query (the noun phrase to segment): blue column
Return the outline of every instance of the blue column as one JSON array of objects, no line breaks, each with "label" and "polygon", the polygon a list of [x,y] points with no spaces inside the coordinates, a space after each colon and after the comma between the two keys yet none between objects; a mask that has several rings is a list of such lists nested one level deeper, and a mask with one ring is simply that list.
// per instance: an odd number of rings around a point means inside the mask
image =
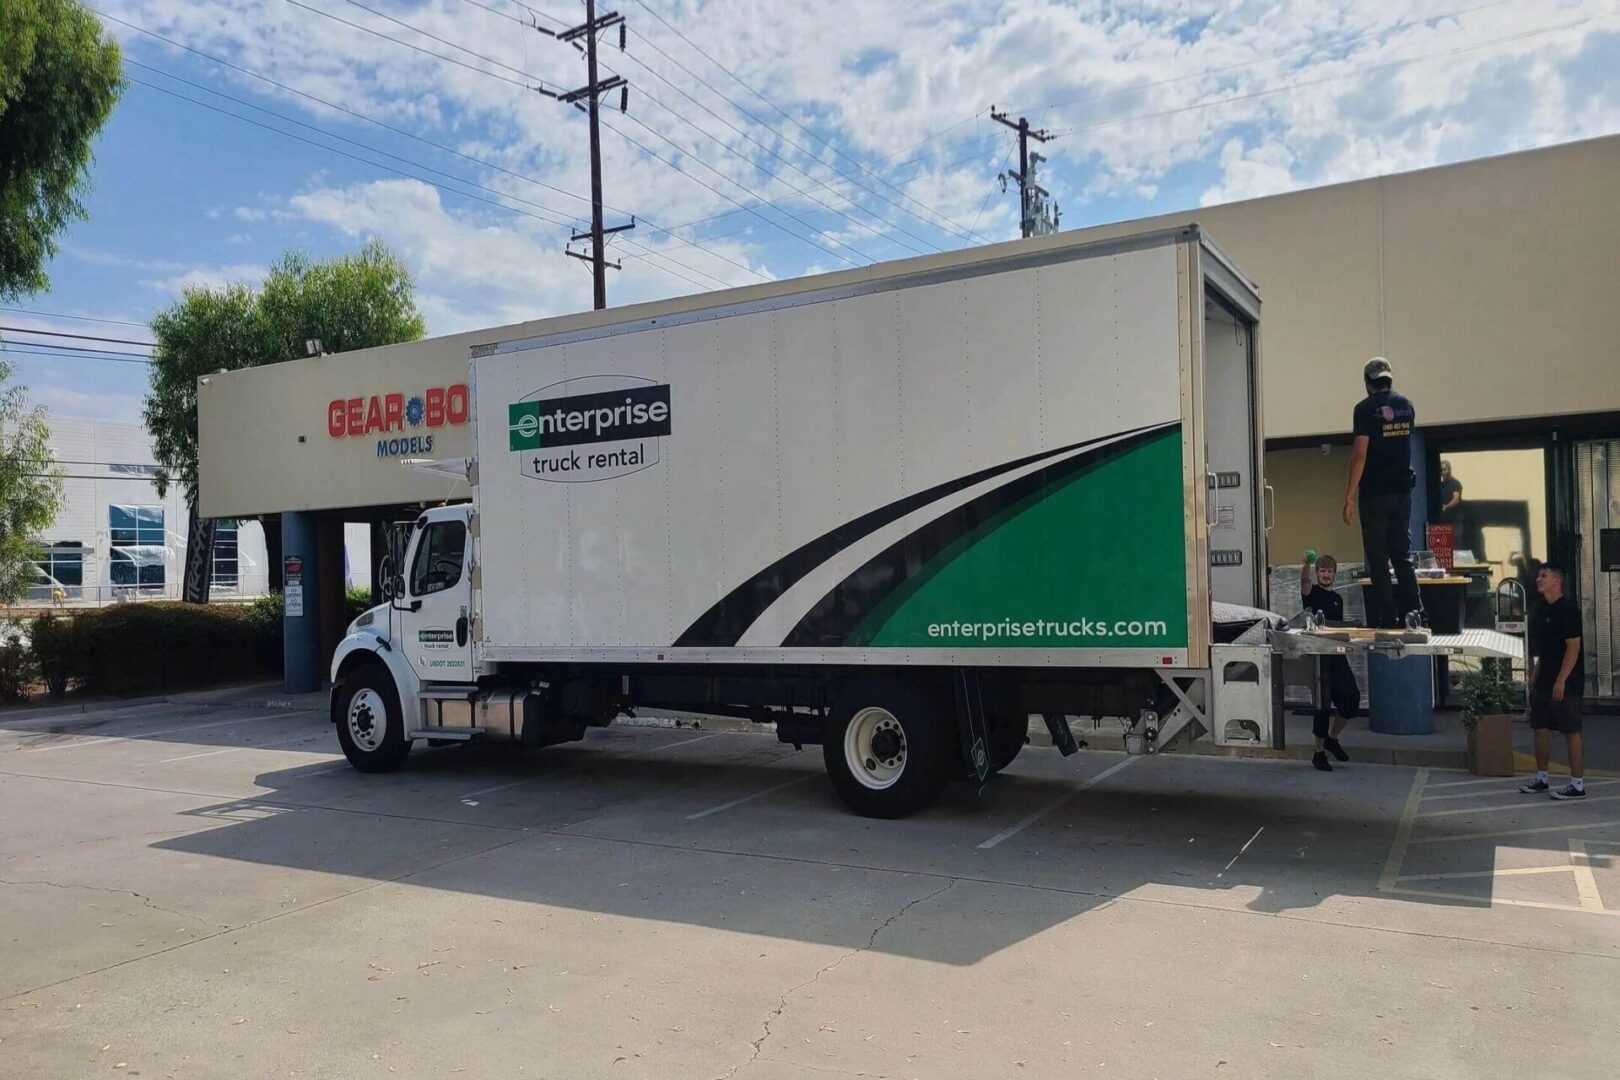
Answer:
[{"label": "blue column", "polygon": [[1426,434],[1420,429],[1413,432],[1410,452],[1412,465],[1417,480],[1412,493],[1412,510],[1410,520],[1411,547],[1414,552],[1427,549],[1426,519],[1430,478],[1427,472]]},{"label": "blue column", "polygon": [[320,661],[319,574],[316,517],[308,512],[284,512],[281,516],[282,541],[287,610],[284,620],[284,680],[286,690],[291,693],[305,693],[320,690],[326,680]]}]

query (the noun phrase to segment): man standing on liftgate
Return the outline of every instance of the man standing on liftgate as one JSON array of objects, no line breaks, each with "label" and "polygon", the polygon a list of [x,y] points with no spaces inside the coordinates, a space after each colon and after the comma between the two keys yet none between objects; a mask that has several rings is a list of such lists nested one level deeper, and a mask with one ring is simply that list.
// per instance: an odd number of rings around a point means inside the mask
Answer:
[{"label": "man standing on liftgate", "polygon": [[[1393,368],[1384,357],[1374,357],[1364,366],[1363,375],[1367,396],[1355,406],[1353,414],[1353,448],[1343,509],[1343,521],[1349,526],[1359,509],[1366,571],[1370,581],[1366,607],[1369,627],[1401,627],[1408,613],[1422,613],[1422,603],[1410,557],[1411,493],[1416,483],[1410,460],[1415,408],[1407,398],[1393,390]],[[1390,579],[1392,565],[1395,579],[1393,586]]]}]

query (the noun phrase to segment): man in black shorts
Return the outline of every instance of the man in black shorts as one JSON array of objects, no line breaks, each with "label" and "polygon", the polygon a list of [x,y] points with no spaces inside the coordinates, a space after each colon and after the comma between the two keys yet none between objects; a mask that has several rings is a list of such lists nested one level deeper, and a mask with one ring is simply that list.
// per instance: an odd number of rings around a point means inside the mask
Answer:
[{"label": "man in black shorts", "polygon": [[[1401,628],[1408,613],[1422,612],[1422,603],[1410,554],[1411,493],[1416,481],[1411,466],[1411,447],[1416,411],[1411,401],[1393,390],[1393,368],[1384,357],[1375,357],[1365,364],[1363,374],[1367,396],[1353,409],[1353,445],[1342,519],[1349,526],[1359,511],[1366,572],[1371,583],[1366,594],[1367,623],[1374,628]],[[1389,581],[1392,565],[1396,582]]]},{"label": "man in black shorts", "polygon": [[[1536,779],[1519,787],[1524,794],[1546,793],[1558,800],[1585,798],[1582,726],[1582,697],[1584,690],[1584,659],[1581,640],[1582,620],[1578,606],[1564,594],[1564,572],[1550,561],[1542,566],[1536,576],[1536,588],[1545,602],[1531,617],[1531,669],[1529,683],[1530,723],[1532,727],[1538,773]],[[1562,731],[1567,740],[1571,783],[1559,790],[1551,790],[1548,780],[1548,764],[1552,730]]]}]

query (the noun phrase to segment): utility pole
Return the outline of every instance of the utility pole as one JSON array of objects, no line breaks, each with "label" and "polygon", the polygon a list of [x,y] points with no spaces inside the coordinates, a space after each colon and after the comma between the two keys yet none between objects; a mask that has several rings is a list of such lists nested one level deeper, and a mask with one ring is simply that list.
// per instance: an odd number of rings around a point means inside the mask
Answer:
[{"label": "utility pole", "polygon": [[1019,169],[1017,173],[1003,173],[1000,177],[1004,191],[1009,177],[1017,183],[1021,199],[1021,235],[1025,238],[1057,232],[1060,212],[1056,204],[1049,202],[1049,193],[1036,182],[1034,171],[1045,158],[1039,154],[1031,155],[1028,142],[1032,139],[1040,143],[1048,142],[1053,136],[1044,129],[1032,130],[1027,118],[1020,117],[1015,123],[1008,114],[997,112],[992,106],[991,115],[993,120],[1017,132],[1019,140]]},{"label": "utility pole", "polygon": [[536,25],[534,29],[571,45],[585,54],[587,65],[587,84],[575,90],[558,94],[542,88],[537,91],[583,111],[588,115],[592,214],[590,231],[572,233],[570,243],[589,241],[589,251],[578,252],[569,247],[564,250],[567,255],[591,264],[593,276],[594,309],[606,308],[606,269],[622,269],[622,264],[605,260],[606,236],[634,228],[635,221],[604,228],[602,171],[600,145],[599,99],[602,94],[616,90],[620,92],[619,108],[623,113],[627,109],[629,85],[623,77],[615,75],[606,80],[599,79],[598,54],[598,33],[617,25],[619,29],[619,47],[622,51],[626,44],[626,24],[622,15],[612,11],[597,17],[595,0],[585,0],[586,18],[584,23],[568,29],[554,32]]}]

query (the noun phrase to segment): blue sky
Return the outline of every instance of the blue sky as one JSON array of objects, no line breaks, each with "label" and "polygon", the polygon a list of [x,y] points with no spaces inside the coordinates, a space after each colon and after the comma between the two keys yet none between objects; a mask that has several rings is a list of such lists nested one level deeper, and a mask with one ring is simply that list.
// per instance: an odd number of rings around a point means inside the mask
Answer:
[{"label": "blue sky", "polygon": [[[609,249],[626,267],[609,280],[614,304],[830,269],[1016,236],[1016,197],[997,184],[1015,139],[987,117],[995,104],[1054,132],[1044,178],[1070,228],[1620,132],[1620,9],[1613,3],[1460,0],[1266,3],[891,2],[887,0],[623,0],[629,48],[602,55],[632,86],[628,116],[612,115],[603,134],[608,204],[642,222]],[[141,323],[187,288],[254,280],[288,247],[332,255],[380,236],[411,264],[430,334],[498,324],[588,307],[589,275],[561,252],[563,237],[589,214],[584,118],[532,89],[576,87],[585,77],[577,53],[532,27],[560,28],[583,17],[575,0],[93,0],[124,48],[130,85],[97,144],[87,219],[68,230],[50,270],[52,288],[17,307],[121,322],[95,323],[0,311],[0,323],[141,339]],[[141,364],[12,355],[34,398],[61,414],[137,419],[146,376]]]}]

